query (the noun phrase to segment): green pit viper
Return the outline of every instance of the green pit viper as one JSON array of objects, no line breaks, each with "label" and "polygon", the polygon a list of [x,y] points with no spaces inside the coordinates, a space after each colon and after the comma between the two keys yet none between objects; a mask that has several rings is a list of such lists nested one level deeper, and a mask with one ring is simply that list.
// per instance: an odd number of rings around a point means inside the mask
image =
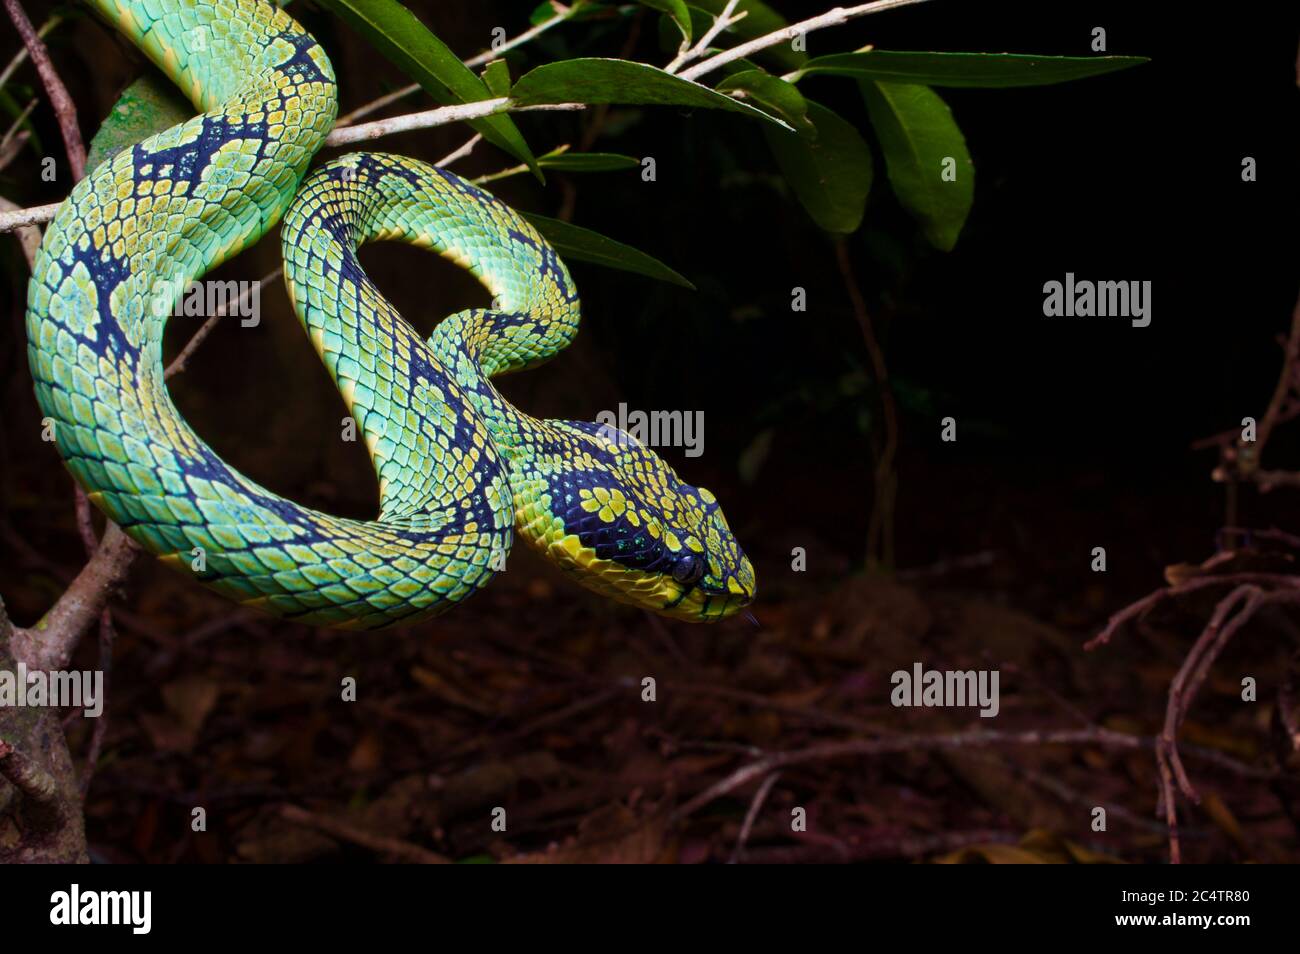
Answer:
[{"label": "green pit viper", "polygon": [[[717,620],[745,606],[755,595],[755,575],[710,491],[683,483],[666,463],[626,435],[591,423],[534,419],[504,401],[489,378],[543,363],[571,343],[579,324],[578,298],[567,268],[531,224],[483,190],[452,174],[408,158],[374,153],[349,154],[303,176],[336,120],[334,71],[321,46],[289,15],[264,0],[90,0],[92,6],[179,86],[201,114],[120,152],[76,185],[44,234],[30,282],[26,324],[36,395],[67,467],[95,504],[146,550],[241,604],[314,625],[367,629],[424,620],[467,598],[502,569],[516,534],[583,585],[615,599],[684,620]],[[370,522],[332,517],[272,493],[222,461],[179,414],[164,383],[163,332],[176,292],[255,242],[281,219],[285,281],[297,315],[346,403],[368,449],[379,482],[379,516]],[[455,313],[423,340],[368,279],[355,256],[360,244],[393,239],[430,249],[466,267],[494,297],[491,307]]]}]

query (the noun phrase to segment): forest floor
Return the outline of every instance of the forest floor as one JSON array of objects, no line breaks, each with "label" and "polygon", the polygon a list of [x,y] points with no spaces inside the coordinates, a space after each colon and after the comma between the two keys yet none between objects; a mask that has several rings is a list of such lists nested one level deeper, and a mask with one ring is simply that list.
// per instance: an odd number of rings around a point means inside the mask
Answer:
[{"label": "forest floor", "polygon": [[[799,597],[778,592],[755,605],[758,628],[738,617],[710,627],[673,623],[587,597],[527,555],[464,608],[408,632],[336,634],[246,614],[143,559],[117,618],[104,748],[85,806],[92,856],[100,860],[160,862],[419,861],[851,861],[855,860],[1147,862],[1167,859],[1169,841],[1156,811],[1157,775],[1152,749],[1089,743],[1041,744],[1024,732],[1158,734],[1168,687],[1213,601],[1158,609],[1147,625],[1089,653],[1086,636],[1013,607],[1017,571],[993,558],[888,578],[860,574]],[[1241,674],[1285,672],[1289,648],[1244,636],[1217,664],[1181,732],[1184,757],[1203,802],[1180,806],[1184,856],[1195,861],[1296,861],[1300,784],[1281,776],[1273,694],[1242,704]],[[920,660],[930,669],[998,670],[1001,696],[997,718],[983,719],[976,708],[895,708],[890,676]],[[74,759],[84,758],[95,722],[72,713],[66,721]],[[73,667],[96,667],[94,639],[87,639]],[[982,736],[942,742],[958,731]]]}]

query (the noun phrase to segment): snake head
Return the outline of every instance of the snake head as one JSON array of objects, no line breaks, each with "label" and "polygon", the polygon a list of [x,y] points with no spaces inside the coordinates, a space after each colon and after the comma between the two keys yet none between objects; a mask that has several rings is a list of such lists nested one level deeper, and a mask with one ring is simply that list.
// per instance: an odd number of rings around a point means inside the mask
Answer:
[{"label": "snake head", "polygon": [[673,555],[669,574],[680,591],[674,595],[666,580],[668,604],[657,611],[676,618],[705,621],[725,618],[752,602],[756,589],[756,579],[752,565],[741,549],[730,529],[715,496],[707,489],[679,483],[674,489],[677,504],[668,531],[686,544]]},{"label": "snake head", "polygon": [[608,597],[670,617],[690,621],[716,621],[736,613],[752,601],[757,587],[753,568],[730,529],[716,497],[706,489],[684,483],[657,454],[630,438],[584,422],[547,422],[562,427],[556,443],[566,445],[544,478],[549,506],[544,509],[524,507],[516,514],[520,535],[583,585]]}]

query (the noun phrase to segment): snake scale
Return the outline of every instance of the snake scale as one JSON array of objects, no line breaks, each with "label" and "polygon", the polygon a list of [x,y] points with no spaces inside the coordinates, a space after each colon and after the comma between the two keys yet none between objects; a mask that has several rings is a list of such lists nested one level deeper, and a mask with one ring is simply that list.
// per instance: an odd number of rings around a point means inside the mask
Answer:
[{"label": "snake scale", "polygon": [[[585,586],[612,598],[683,620],[716,620],[732,614],[753,599],[755,575],[710,491],[683,483],[660,457],[626,436],[591,423],[534,419],[507,403],[489,379],[545,362],[572,341],[580,321],[577,294],[564,263],[528,222],[476,185],[415,160],[372,152],[344,156],[303,177],[336,119],[337,95],[332,67],[320,45],[290,16],[265,0],[90,0],[93,8],[155,63],[193,102],[200,114],[117,154],[76,185],[45,233],[30,281],[26,322],[35,393],[68,468],[93,502],[147,551],[241,604],[314,625],[366,629],[421,620],[461,602],[501,570],[517,535]],[[157,308],[159,289],[180,289],[257,241],[281,219],[286,284],[299,319],[348,406],[379,478],[379,516],[367,522],[330,516],[270,492],[222,461],[179,414],[164,384],[163,333],[170,307]],[[361,243],[393,239],[425,247],[466,267],[494,297],[491,307],[455,313],[423,340],[368,279],[355,254]]]}]

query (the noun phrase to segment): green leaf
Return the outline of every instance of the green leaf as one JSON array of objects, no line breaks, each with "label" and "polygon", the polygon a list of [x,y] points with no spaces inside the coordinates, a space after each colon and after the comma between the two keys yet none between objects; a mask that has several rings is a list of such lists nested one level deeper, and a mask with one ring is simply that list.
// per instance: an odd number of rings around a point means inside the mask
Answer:
[{"label": "green leaf", "polygon": [[606,15],[609,10],[596,0],[574,0],[566,5],[546,0],[531,11],[529,22],[532,27],[558,18],[570,21],[578,22]]},{"label": "green leaf", "polygon": [[512,97],[519,105],[538,105],[571,102],[594,104],[663,104],[722,109],[759,117],[783,127],[788,126],[782,120],[701,84],[686,80],[650,65],[619,59],[578,58],[542,65],[525,74],[513,87]]},{"label": "green leaf", "polygon": [[1022,54],[907,52],[872,50],[871,51],[835,54],[811,59],[802,66],[795,81],[805,75],[821,73],[890,82],[921,84],[945,87],[1016,87],[1054,84],[1116,71],[1149,62],[1148,58],[1131,56],[1069,57],[1026,55]]},{"label": "green leaf", "polygon": [[482,80],[494,97],[503,97],[508,95],[511,87],[509,67],[505,60],[493,60],[486,65],[482,75]]},{"label": "green leaf", "polygon": [[[725,37],[733,37],[742,42],[769,34],[790,24],[781,14],[758,0],[741,0],[735,12],[744,11],[748,14],[717,38],[720,42]],[[804,64],[807,59],[807,54],[794,50],[790,42],[784,42],[755,53],[756,57],[765,57],[780,63],[787,69],[794,69]],[[727,0],[692,0],[692,5],[705,11],[711,19],[722,11],[727,4]]]},{"label": "green leaf", "polygon": [[[410,11],[395,0],[323,0],[324,4],[348,22],[397,67],[413,79],[439,103],[474,102],[492,98],[490,90],[448,47],[424,26]],[[542,177],[535,158],[513,121],[507,115],[494,115],[467,122],[488,141],[525,162],[538,178]]]},{"label": "green leaf", "polygon": [[539,162],[543,168],[569,172],[591,172],[620,171],[640,167],[640,161],[636,158],[625,155],[609,153],[567,153],[549,154],[539,157]]},{"label": "green leaf", "polygon": [[694,290],[695,286],[678,273],[652,257],[638,250],[592,231],[562,221],[531,213],[523,213],[525,217],[552,246],[564,257],[638,274]]},{"label": "green leaf", "polygon": [[659,11],[669,16],[679,29],[685,42],[689,43],[692,39],[692,20],[690,12],[684,0],[639,0],[642,5]]},{"label": "green leaf", "polygon": [[[861,86],[884,155],[890,183],[901,204],[919,221],[928,240],[937,248],[947,251],[954,247],[969,212],[973,198],[974,170],[963,136],[946,103],[928,87],[922,85],[863,82]],[[944,173],[948,168],[956,177],[947,182]]]},{"label": "green leaf", "polygon": [[554,18],[559,12],[550,0],[545,0],[532,10],[529,20],[531,26],[535,26]]},{"label": "green leaf", "polygon": [[819,227],[833,233],[852,233],[860,225],[873,178],[873,159],[866,142],[852,125],[830,110],[811,100],[806,100],[807,114],[815,132],[786,133],[764,129],[769,145],[781,169],[801,203]]},{"label": "green leaf", "polygon": [[716,84],[715,89],[720,92],[727,92],[738,89],[746,92],[750,98],[780,116],[796,129],[810,131],[813,127],[807,117],[807,104],[803,96],[795,86],[762,70],[753,69],[732,73]]},{"label": "green leaf", "polygon": [[90,144],[86,162],[87,174],[122,150],[130,147],[150,136],[167,129],[194,116],[197,110],[179,91],[175,85],[159,73],[150,71],[144,74],[126,88],[95,134]]}]

